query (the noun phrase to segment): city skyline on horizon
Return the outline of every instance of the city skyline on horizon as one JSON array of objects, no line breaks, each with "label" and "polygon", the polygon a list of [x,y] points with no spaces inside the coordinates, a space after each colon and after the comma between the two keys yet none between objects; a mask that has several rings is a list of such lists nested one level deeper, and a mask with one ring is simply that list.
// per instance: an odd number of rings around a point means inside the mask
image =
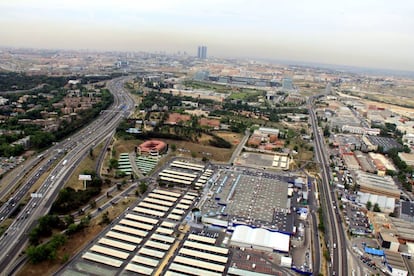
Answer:
[{"label": "city skyline on horizon", "polygon": [[197,56],[197,45],[207,45],[209,49],[209,56],[224,58],[247,58],[273,60],[289,60],[298,62],[349,66],[407,71],[413,71],[414,57],[411,53],[414,43],[413,29],[414,19],[410,15],[414,8],[414,3],[402,0],[392,3],[370,0],[363,3],[353,0],[346,3],[333,3],[322,0],[309,2],[302,0],[298,0],[293,3],[276,3],[264,0],[254,3],[247,1],[234,1],[201,3],[184,0],[169,1],[161,0],[138,4],[133,1],[124,1],[121,5],[113,1],[61,1],[57,4],[49,0],[38,1],[19,0],[8,3],[0,3],[0,21],[3,26],[11,26],[0,30],[3,47],[80,50],[85,49],[105,51],[186,52],[190,55]]}]

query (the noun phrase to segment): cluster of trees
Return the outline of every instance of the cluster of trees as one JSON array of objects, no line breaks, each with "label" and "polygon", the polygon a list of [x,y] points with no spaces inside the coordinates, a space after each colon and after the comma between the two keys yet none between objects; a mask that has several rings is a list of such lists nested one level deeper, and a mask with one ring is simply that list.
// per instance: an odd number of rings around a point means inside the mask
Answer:
[{"label": "cluster of trees", "polygon": [[78,209],[80,207],[88,203],[90,200],[92,198],[100,193],[100,187],[88,187],[84,190],[77,190],[77,191],[70,187],[66,187],[60,191],[57,200],[53,203],[51,208],[51,212],[60,214],[64,214]]},{"label": "cluster of trees", "polygon": [[215,147],[222,148],[231,148],[232,146],[232,144],[226,140],[214,134],[210,133],[211,136],[212,134],[212,139],[209,140],[209,144]]},{"label": "cluster of trees", "polygon": [[66,235],[62,234],[54,234],[50,241],[44,244],[38,245],[32,245],[27,248],[26,253],[28,257],[30,262],[34,264],[39,263],[46,260],[55,260],[57,256],[57,252],[58,248],[66,243],[67,239]]},{"label": "cluster of trees", "polygon": [[397,129],[395,124],[390,123],[386,123],[383,125],[374,125],[371,127],[375,128],[379,128],[380,130],[380,136],[389,137],[394,137],[401,138],[403,134]]},{"label": "cluster of trees", "polygon": [[34,88],[42,84],[46,84],[54,88],[61,87],[65,85],[71,77],[50,77],[45,75],[37,76],[33,76],[27,75],[24,73],[20,73],[11,72],[7,73],[2,73],[0,76],[0,91],[19,90],[25,90]]},{"label": "cluster of trees", "polygon": [[318,229],[323,232],[325,231],[324,218],[323,210],[320,206],[318,209],[318,214],[319,220]]},{"label": "cluster of trees", "polygon": [[100,193],[102,184],[102,180],[97,176],[95,172],[89,172],[87,171],[82,174],[88,174],[92,176],[92,181],[88,182],[86,190],[74,190],[73,188],[67,187],[60,191],[57,199],[52,205],[51,209],[51,213],[64,214],[68,213],[68,212],[77,210],[80,207],[88,203],[92,198],[96,196]]},{"label": "cluster of trees", "polygon": [[[412,177],[414,171],[412,167],[407,165],[398,155],[399,152],[405,149],[406,149],[407,152],[407,148],[401,149],[393,148],[388,151],[388,155],[392,160],[398,170],[397,176],[399,181],[401,182],[403,187],[408,191],[412,191],[412,184],[407,180],[407,176]],[[395,172],[391,171],[387,171],[387,174],[394,176]]]},{"label": "cluster of trees", "polygon": [[[34,264],[47,260],[55,260],[57,256],[57,250],[66,243],[68,236],[80,231],[89,225],[90,218],[87,216],[82,218],[79,223],[75,223],[73,217],[69,215],[62,219],[55,215],[47,215],[40,218],[36,227],[30,232],[29,237],[30,245],[26,251],[29,261]],[[46,243],[40,243],[40,238],[50,238]],[[64,233],[52,234],[52,230],[57,230]]]},{"label": "cluster of trees", "polygon": [[[45,75],[37,75],[35,76],[27,75],[24,73],[8,72],[4,72],[0,74],[0,91],[19,90],[25,90],[34,88],[42,84],[46,84],[48,86],[53,89],[62,87],[67,84],[70,79],[77,79],[77,76],[52,77]],[[99,76],[93,75],[87,76],[83,76],[81,80],[81,84],[88,84],[110,79],[123,75],[119,73],[114,73],[110,75],[103,75]]]},{"label": "cluster of trees", "polygon": [[[113,95],[107,90],[102,90],[101,101],[93,106],[91,109],[82,111],[79,115],[77,120],[75,120],[70,123],[63,121],[57,131],[53,133],[41,130],[40,126],[27,124],[19,124],[18,119],[37,119],[42,117],[40,112],[43,110],[61,112],[52,108],[52,103],[61,100],[64,96],[63,90],[58,90],[60,91],[51,92],[55,97],[50,101],[42,102],[41,107],[16,116],[8,118],[2,125],[2,129],[8,131],[5,135],[1,135],[0,140],[0,156],[8,157],[21,155],[25,150],[23,146],[19,145],[12,145],[12,143],[26,136],[30,136],[30,148],[36,149],[40,149],[48,147],[54,142],[62,139],[75,131],[99,115],[100,111],[109,107],[113,102]],[[2,115],[9,116],[12,110],[2,109]],[[18,95],[10,95],[10,97],[18,97]],[[35,99],[38,100],[42,98],[41,95]],[[33,104],[39,104],[38,102]]]},{"label": "cluster of trees", "polygon": [[39,218],[37,225],[37,226],[32,229],[29,234],[29,240],[31,244],[36,245],[37,245],[42,237],[48,237],[52,234],[52,230],[55,229],[64,230],[67,224],[56,215],[46,215],[44,216]]},{"label": "cluster of trees", "polygon": [[381,212],[381,210],[378,204],[379,203],[375,203],[373,207],[372,204],[372,202],[368,201],[366,204],[366,206],[367,210],[371,210],[371,209],[375,212]]}]

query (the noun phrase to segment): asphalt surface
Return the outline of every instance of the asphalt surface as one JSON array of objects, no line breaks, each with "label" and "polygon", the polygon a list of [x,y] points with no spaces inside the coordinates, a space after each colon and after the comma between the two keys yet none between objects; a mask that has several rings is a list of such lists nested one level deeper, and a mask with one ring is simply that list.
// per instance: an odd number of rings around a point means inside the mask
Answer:
[{"label": "asphalt surface", "polygon": [[[337,275],[344,276],[348,275],[346,242],[343,230],[341,226],[339,213],[338,215],[332,205],[337,206],[336,199],[333,189],[330,185],[331,178],[329,164],[326,156],[324,140],[322,133],[318,128],[317,119],[314,111],[311,107],[309,111],[314,137],[316,158],[321,167],[321,178],[322,182],[320,186],[321,204],[324,211],[325,226],[326,230],[325,233],[329,239],[329,249],[331,257],[331,262],[332,266],[328,268],[330,275]],[[326,90],[328,94],[330,90],[330,87],[328,83]]]},{"label": "asphalt surface", "polygon": [[[17,204],[26,194],[31,187],[48,169],[47,165],[52,166],[54,160],[60,160],[47,177],[36,193],[42,197],[32,197],[28,203],[21,210],[14,221],[0,239],[0,248],[2,248],[0,255],[0,271],[7,272],[22,250],[28,239],[28,233],[35,224],[38,218],[48,213],[52,204],[57,196],[59,192],[70,176],[72,172],[89,152],[90,148],[96,146],[109,137],[122,119],[128,116],[130,112],[134,107],[133,99],[129,97],[127,92],[123,89],[123,84],[129,77],[124,77],[109,81],[107,86],[114,96],[114,103],[107,111],[102,113],[96,120],[70,137],[46,151],[44,155],[38,158],[45,162],[38,171],[33,172],[27,177],[25,182],[11,198],[7,199],[7,203],[3,204],[0,212],[6,211],[5,216],[10,215]],[[23,170],[28,169],[28,165]]]}]

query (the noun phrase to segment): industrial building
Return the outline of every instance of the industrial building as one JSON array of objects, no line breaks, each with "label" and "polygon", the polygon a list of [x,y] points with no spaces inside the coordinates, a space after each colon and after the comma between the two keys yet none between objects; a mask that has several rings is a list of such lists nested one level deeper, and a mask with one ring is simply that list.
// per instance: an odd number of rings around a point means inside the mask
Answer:
[{"label": "industrial building", "polygon": [[355,176],[355,180],[360,192],[368,193],[377,195],[390,197],[392,198],[399,199],[400,195],[400,191],[392,177],[388,176],[380,176],[367,173],[361,171],[357,171]]},{"label": "industrial building", "polygon": [[393,252],[398,252],[399,250],[400,244],[396,236],[392,233],[388,233],[388,232],[384,230],[380,232],[379,232],[377,237],[380,244],[382,248],[386,249]]},{"label": "industrial building", "polygon": [[358,161],[355,156],[354,153],[350,152],[346,153],[343,153],[342,157],[345,164],[348,170],[358,170],[360,169],[360,165],[359,165]]},{"label": "industrial building", "polygon": [[404,161],[407,165],[412,166],[414,166],[414,154],[412,153],[399,152],[398,155],[402,161]]},{"label": "industrial building", "polygon": [[233,246],[246,247],[255,249],[263,251],[273,251],[286,253],[289,252],[290,242],[290,236],[282,233],[271,231],[267,229],[259,228],[254,228],[250,226],[244,225],[240,225],[235,227],[230,243]]},{"label": "industrial building", "polygon": [[402,220],[409,221],[414,223],[414,203],[409,201],[401,201],[400,213],[400,217]]},{"label": "industrial building", "polygon": [[393,276],[407,276],[408,274],[408,270],[402,257],[400,253],[387,250],[385,252],[385,263],[388,270]]},{"label": "industrial building", "polygon": [[367,202],[371,202],[372,206],[373,206],[378,203],[378,207],[381,209],[382,212],[387,213],[391,213],[394,211],[395,207],[395,203],[396,199],[393,197],[389,197],[381,195],[374,194],[368,193],[364,193],[359,191],[357,195],[358,195],[357,202],[364,206],[366,206]]}]

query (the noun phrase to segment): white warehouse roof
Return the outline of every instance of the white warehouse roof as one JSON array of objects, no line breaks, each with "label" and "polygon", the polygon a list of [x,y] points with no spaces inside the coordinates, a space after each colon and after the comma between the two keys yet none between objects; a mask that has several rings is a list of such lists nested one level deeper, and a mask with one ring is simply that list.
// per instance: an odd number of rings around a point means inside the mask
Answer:
[{"label": "white warehouse roof", "polygon": [[241,226],[236,226],[231,239],[231,244],[237,244],[241,246],[246,245],[256,247],[261,247],[283,252],[288,252],[290,243],[290,236],[279,232],[275,232],[261,228],[253,228],[249,226],[243,225],[239,225]]},{"label": "white warehouse roof", "polygon": [[357,201],[362,205],[366,205],[369,200],[372,204],[373,207],[377,203],[382,212],[388,213],[389,212],[393,212],[395,207],[395,198],[394,198],[383,196],[376,195],[368,193],[358,192],[358,197]]}]

